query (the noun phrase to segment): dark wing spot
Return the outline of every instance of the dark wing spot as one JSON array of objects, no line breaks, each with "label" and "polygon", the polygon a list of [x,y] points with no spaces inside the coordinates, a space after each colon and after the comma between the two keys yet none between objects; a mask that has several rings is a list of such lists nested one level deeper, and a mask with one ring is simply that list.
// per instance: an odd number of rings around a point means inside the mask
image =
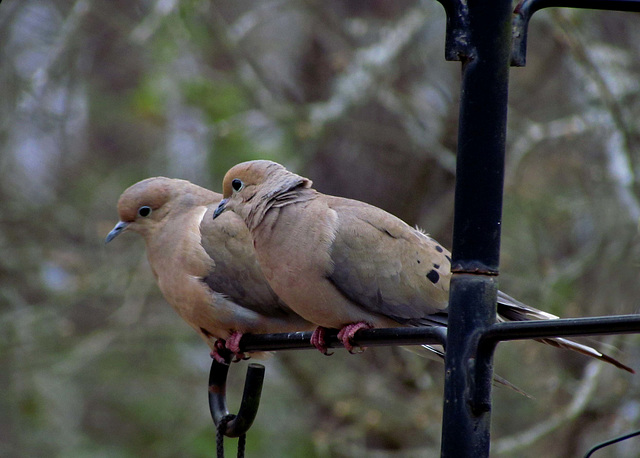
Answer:
[{"label": "dark wing spot", "polygon": [[422,262],[418,259],[417,262],[419,264]]},{"label": "dark wing spot", "polygon": [[432,270],[425,276],[434,284],[436,284],[439,280],[440,275],[439,275],[437,271],[433,270]]},{"label": "dark wing spot", "polygon": [[387,234],[389,236],[395,239],[399,238],[395,236],[390,232],[386,229],[384,229],[383,232]]},{"label": "dark wing spot", "polygon": [[210,332],[205,329],[201,327],[200,326],[200,331],[208,338],[212,338],[213,336]]},{"label": "dark wing spot", "polygon": [[436,245],[435,247],[436,251],[437,251],[441,253],[444,251],[442,247],[440,245]]},{"label": "dark wing spot", "polygon": [[451,263],[452,261],[451,257],[447,255],[445,255],[446,259]]},{"label": "dark wing spot", "polygon": [[438,269],[441,267],[439,266],[441,265],[437,264],[434,263],[433,265],[434,269]]}]

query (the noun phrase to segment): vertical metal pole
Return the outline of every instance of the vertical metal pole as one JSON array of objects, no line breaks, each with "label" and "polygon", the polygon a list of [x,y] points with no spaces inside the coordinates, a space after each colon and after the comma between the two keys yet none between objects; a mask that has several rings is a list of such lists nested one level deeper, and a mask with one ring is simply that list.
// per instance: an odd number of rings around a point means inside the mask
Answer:
[{"label": "vertical metal pole", "polygon": [[[462,82],[460,107],[452,263],[453,276],[451,283],[448,336],[445,366],[445,390],[442,441],[441,453],[443,457],[485,457],[489,455],[490,431],[490,402],[480,406],[469,403],[475,377],[473,360],[476,332],[495,322],[495,309],[499,255],[507,107],[509,66],[511,43],[511,0],[461,0],[457,13],[467,15],[459,21],[469,27],[462,60]],[[481,383],[491,384],[492,372],[492,354],[477,367],[483,375]]]}]

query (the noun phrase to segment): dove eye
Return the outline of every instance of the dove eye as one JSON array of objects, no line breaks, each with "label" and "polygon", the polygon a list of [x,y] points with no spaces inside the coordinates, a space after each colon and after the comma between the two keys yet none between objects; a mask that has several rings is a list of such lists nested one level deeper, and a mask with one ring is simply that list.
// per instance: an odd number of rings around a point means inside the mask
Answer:
[{"label": "dove eye", "polygon": [[138,209],[138,215],[142,217],[146,217],[150,215],[152,213],[152,209],[148,206],[143,206]]},{"label": "dove eye", "polygon": [[244,183],[239,179],[233,179],[231,183],[233,190],[237,192],[243,189],[244,185]]}]

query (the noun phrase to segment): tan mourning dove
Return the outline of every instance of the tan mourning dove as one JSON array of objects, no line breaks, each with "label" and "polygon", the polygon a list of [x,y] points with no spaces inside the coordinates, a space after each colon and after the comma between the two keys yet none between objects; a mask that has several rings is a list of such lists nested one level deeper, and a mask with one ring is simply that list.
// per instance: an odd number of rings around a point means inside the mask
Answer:
[{"label": "tan mourning dove", "polygon": [[[322,194],[311,188],[312,182],[287,170],[275,162],[260,160],[238,164],[228,171],[223,182],[224,198],[214,215],[222,215],[226,208],[241,216],[251,232],[259,263],[272,288],[299,315],[320,326],[313,334],[312,343],[320,350],[326,353],[323,328],[341,329],[339,337],[347,349],[352,350],[351,340],[358,329],[374,327],[423,326],[447,326],[451,254],[431,237],[381,209],[359,201]],[[498,320],[515,321],[537,319],[557,319],[554,315],[529,307],[499,291],[498,296]],[[594,349],[563,338],[543,339],[548,344],[577,351],[633,372],[630,368]],[[434,347],[425,347],[442,356]]]},{"label": "tan mourning dove", "polygon": [[212,349],[212,356],[221,361],[224,346],[240,358],[239,341],[243,333],[262,333],[289,332],[312,329],[312,325],[298,316],[275,294],[266,281],[257,262],[249,232],[241,219],[231,212],[223,217],[213,220],[213,212],[223,196],[183,180],[155,177],[138,182],[124,191],[117,204],[120,220],[106,238],[106,243],[125,231],[137,232],[145,239],[149,262],[162,294],[184,320],[197,331]]}]

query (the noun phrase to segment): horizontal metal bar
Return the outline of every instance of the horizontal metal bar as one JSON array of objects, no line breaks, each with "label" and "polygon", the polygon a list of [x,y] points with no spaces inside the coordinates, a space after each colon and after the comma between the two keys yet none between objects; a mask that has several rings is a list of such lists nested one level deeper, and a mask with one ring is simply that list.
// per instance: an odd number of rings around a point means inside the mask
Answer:
[{"label": "horizontal metal bar", "polygon": [[569,318],[550,320],[528,321],[497,323],[489,327],[481,333],[480,340],[486,343],[513,340],[535,339],[540,338],[597,335],[640,333],[640,315],[624,315],[597,317],[575,318]]},{"label": "horizontal metal bar", "polygon": [[619,315],[615,316],[555,319],[549,320],[496,323],[485,329],[477,332],[476,361],[474,374],[475,382],[471,393],[470,404],[475,412],[491,407],[491,396],[490,385],[483,383],[486,379],[487,370],[483,361],[492,356],[497,344],[502,341],[592,335],[603,335],[633,333],[640,333],[640,315]]},{"label": "horizontal metal bar", "polygon": [[518,13],[519,9],[526,8],[531,14],[541,9],[551,7],[557,7],[587,9],[602,10],[634,12],[640,11],[640,2],[637,0],[524,0],[517,6],[515,11]]},{"label": "horizontal metal bar", "polygon": [[[385,328],[365,329],[358,331],[353,341],[354,346],[363,346],[420,345],[426,344],[433,345],[446,345],[446,327],[403,327],[401,328]],[[242,351],[268,351],[302,349],[314,349],[310,342],[312,332],[295,332],[293,333],[267,334],[246,334],[241,338],[240,347]],[[337,337],[338,330],[328,329],[324,339],[330,348],[342,347],[342,343]]]},{"label": "horizontal metal bar", "polygon": [[555,7],[573,8],[616,11],[633,12],[640,12],[640,0],[523,0],[515,7],[512,26],[513,40],[511,66],[524,67],[526,63],[527,41],[528,29],[529,21],[534,13],[544,8]]},{"label": "horizontal metal bar", "polygon": [[[497,323],[492,325],[483,332],[479,339],[486,343],[513,340],[535,339],[549,337],[558,337],[640,333],[640,315],[619,315],[581,318],[564,318],[552,320],[528,321]],[[364,329],[358,332],[353,342],[355,346],[424,345],[446,345],[447,334],[445,327],[402,327],[398,328],[384,328]],[[310,342],[312,332],[296,332],[292,333],[264,334],[245,334],[240,343],[241,351],[274,351],[281,350],[314,349]],[[337,330],[328,329],[325,338],[330,348],[342,347],[342,343],[337,337]]]}]

